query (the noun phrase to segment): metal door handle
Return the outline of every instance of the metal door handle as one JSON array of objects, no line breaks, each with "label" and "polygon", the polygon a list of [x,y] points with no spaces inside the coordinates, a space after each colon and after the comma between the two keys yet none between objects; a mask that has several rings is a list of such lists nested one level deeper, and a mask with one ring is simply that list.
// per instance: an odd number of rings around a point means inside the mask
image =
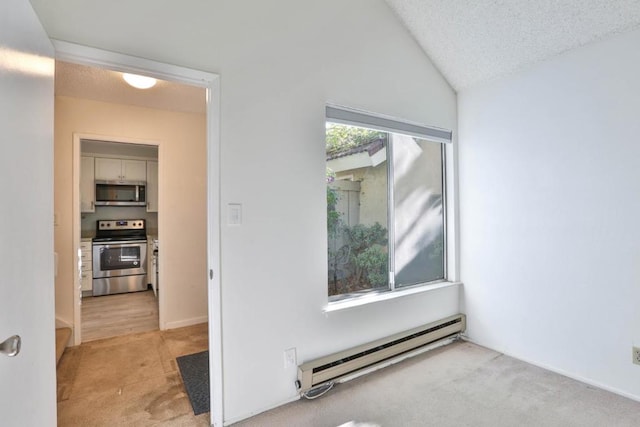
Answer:
[{"label": "metal door handle", "polygon": [[16,356],[20,352],[21,344],[21,338],[18,334],[10,337],[0,344],[0,353],[4,354],[10,357]]}]

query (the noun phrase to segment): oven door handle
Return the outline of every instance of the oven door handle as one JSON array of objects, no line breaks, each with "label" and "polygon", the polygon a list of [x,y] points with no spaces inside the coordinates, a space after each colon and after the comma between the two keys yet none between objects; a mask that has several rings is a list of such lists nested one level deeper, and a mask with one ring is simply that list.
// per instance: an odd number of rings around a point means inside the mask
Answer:
[{"label": "oven door handle", "polygon": [[148,244],[147,243],[146,241],[130,242],[132,241],[123,241],[119,242],[118,241],[114,242],[103,242],[94,244],[94,246],[99,246],[102,250],[106,248],[115,248],[130,247],[134,247],[144,245]]}]

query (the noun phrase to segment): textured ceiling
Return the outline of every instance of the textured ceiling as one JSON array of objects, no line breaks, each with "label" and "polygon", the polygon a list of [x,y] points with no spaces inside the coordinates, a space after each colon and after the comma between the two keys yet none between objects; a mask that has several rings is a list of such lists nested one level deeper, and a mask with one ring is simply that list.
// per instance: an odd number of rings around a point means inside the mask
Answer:
[{"label": "textured ceiling", "polygon": [[640,27],[640,0],[429,0],[386,0],[452,86],[458,91],[503,76],[554,56],[560,53],[614,34],[631,30]]},{"label": "textured ceiling", "polygon": [[142,90],[133,88],[124,82],[121,73],[115,71],[56,61],[55,94],[59,96],[67,96],[128,105],[175,111],[195,113],[204,113],[206,109],[205,89],[161,80],[153,88]]}]

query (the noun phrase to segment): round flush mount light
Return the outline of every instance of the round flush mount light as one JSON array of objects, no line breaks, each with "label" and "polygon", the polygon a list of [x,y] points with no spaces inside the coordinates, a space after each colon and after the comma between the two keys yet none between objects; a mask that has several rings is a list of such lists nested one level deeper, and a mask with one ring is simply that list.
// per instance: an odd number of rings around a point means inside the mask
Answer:
[{"label": "round flush mount light", "polygon": [[141,89],[147,89],[152,87],[156,84],[157,80],[155,78],[127,73],[123,73],[123,79],[130,85],[136,88]]}]

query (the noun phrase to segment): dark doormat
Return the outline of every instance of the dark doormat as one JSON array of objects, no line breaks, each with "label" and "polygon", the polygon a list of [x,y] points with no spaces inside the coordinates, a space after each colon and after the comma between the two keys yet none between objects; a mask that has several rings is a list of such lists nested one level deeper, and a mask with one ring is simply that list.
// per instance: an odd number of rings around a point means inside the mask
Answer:
[{"label": "dark doormat", "polygon": [[178,357],[177,361],[184,385],[195,415],[205,413],[210,411],[209,365],[209,351],[204,351],[199,353]]}]

